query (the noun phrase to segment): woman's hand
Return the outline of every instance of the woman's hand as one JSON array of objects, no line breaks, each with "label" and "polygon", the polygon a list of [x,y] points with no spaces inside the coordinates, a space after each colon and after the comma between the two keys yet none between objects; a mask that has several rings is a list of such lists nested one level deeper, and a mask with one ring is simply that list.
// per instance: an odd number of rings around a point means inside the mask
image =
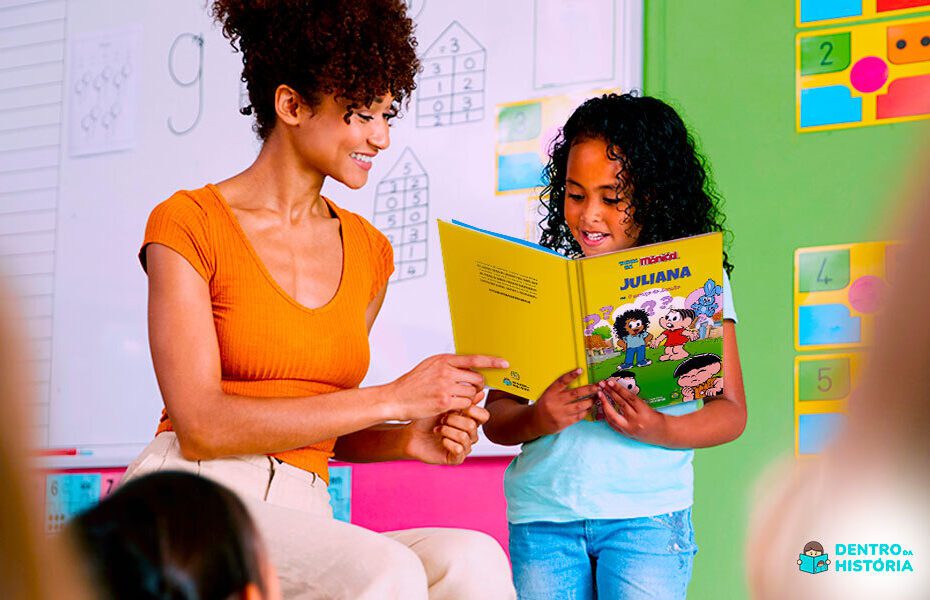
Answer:
[{"label": "woman's hand", "polygon": [[509,366],[504,359],[481,355],[463,355],[445,354],[428,357],[407,373],[385,386],[384,395],[388,408],[387,420],[418,420],[437,416],[447,412],[467,409],[473,405],[476,394],[483,393],[484,377],[472,370],[483,368],[505,368]]},{"label": "woman's hand", "polygon": [[414,421],[407,425],[405,429],[406,438],[405,455],[428,464],[453,465],[461,464],[470,453],[473,445],[478,441],[478,427],[487,422],[490,416],[488,410],[476,405],[485,397],[482,390],[473,399],[473,404],[465,409]]},{"label": "woman's hand", "polygon": [[605,419],[613,429],[628,437],[646,443],[661,446],[666,444],[669,417],[651,407],[638,396],[623,386],[611,380],[598,383],[607,397],[602,402]]},{"label": "woman's hand", "polygon": [[551,384],[531,407],[534,424],[533,429],[541,435],[554,434],[583,419],[594,404],[594,398],[599,392],[599,386],[595,384],[574,388],[568,388],[569,384],[580,376],[583,370],[576,369],[561,376]]}]

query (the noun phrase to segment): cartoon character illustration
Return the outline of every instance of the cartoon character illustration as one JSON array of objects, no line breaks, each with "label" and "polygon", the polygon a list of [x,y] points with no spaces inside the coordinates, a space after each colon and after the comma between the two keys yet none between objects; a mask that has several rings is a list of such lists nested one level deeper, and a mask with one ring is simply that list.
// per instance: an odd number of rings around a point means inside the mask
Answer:
[{"label": "cartoon character illustration", "polygon": [[[633,370],[619,369],[610,375],[608,379],[612,379],[620,385],[628,389],[634,394],[638,395],[640,390],[636,380],[636,375]],[[603,421],[604,417],[603,407],[600,402],[596,402],[596,418]]]},{"label": "cartoon character illustration", "polygon": [[713,279],[708,279],[703,287],[704,295],[698,298],[690,307],[695,313],[697,317],[700,334],[700,339],[705,339],[713,322],[713,317],[718,310],[719,306],[715,298],[723,292],[723,288],[717,284]]},{"label": "cartoon character illustration", "polygon": [[690,309],[671,309],[666,316],[659,319],[659,323],[665,331],[653,340],[650,347],[657,348],[664,340],[665,352],[660,358],[661,361],[685,359],[689,354],[684,348],[684,344],[689,341],[694,341],[699,336],[698,332],[690,328],[695,318],[695,312]]},{"label": "cartoon character illustration", "polygon": [[828,555],[824,553],[823,545],[816,541],[810,541],[805,546],[797,561],[800,571],[813,574],[827,571],[831,562]]},{"label": "cartoon character illustration", "polygon": [[632,309],[624,312],[615,320],[614,330],[618,339],[618,347],[626,352],[624,361],[618,368],[623,369],[630,369],[635,364],[639,366],[648,366],[653,362],[646,359],[646,347],[653,339],[653,335],[647,331],[649,323],[649,316],[643,309]]},{"label": "cartoon character illustration", "polygon": [[691,401],[702,398],[717,396],[723,392],[723,379],[719,374],[723,367],[721,358],[715,354],[707,353],[693,356],[678,365],[673,374],[682,390],[683,401]]}]

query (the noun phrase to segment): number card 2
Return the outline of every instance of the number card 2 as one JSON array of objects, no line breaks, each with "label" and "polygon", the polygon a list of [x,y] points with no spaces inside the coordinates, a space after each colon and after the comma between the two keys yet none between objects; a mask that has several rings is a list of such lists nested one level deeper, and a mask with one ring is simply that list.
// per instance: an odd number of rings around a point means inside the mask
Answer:
[{"label": "number card 2", "polygon": [[796,126],[799,133],[918,120],[930,118],[930,15],[914,19],[867,24],[798,34],[796,41]]},{"label": "number card 2", "polygon": [[795,456],[817,455],[833,438],[844,423],[848,400],[855,389],[859,379],[862,356],[855,353],[800,356],[795,358],[794,373],[794,398]]}]

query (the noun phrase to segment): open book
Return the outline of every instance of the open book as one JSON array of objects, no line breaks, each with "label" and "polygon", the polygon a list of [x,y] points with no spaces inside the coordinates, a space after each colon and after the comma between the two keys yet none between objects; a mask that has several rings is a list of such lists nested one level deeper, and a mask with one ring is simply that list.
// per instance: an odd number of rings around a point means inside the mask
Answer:
[{"label": "open book", "polygon": [[573,260],[530,242],[481,230],[459,222],[438,222],[456,352],[495,355],[508,360],[510,368],[483,370],[488,385],[534,401],[558,376],[579,367],[585,370],[577,382],[578,386],[614,377],[655,408],[721,394],[723,382],[723,297],[722,234],[712,233]]}]

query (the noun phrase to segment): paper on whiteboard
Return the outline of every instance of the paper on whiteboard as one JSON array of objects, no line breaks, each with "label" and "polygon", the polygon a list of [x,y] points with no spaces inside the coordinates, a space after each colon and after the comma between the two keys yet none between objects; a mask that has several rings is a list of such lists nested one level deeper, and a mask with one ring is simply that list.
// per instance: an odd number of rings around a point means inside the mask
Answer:
[{"label": "paper on whiteboard", "polygon": [[534,59],[534,85],[535,89],[581,83],[592,83],[610,80],[615,77],[616,33],[616,23],[613,0],[535,0]]},{"label": "paper on whiteboard", "polygon": [[135,26],[81,37],[74,40],[71,45],[72,59],[69,74],[68,100],[70,104],[69,151],[71,156],[94,154],[130,149],[135,145],[138,79],[138,65],[141,31],[139,27]]}]

